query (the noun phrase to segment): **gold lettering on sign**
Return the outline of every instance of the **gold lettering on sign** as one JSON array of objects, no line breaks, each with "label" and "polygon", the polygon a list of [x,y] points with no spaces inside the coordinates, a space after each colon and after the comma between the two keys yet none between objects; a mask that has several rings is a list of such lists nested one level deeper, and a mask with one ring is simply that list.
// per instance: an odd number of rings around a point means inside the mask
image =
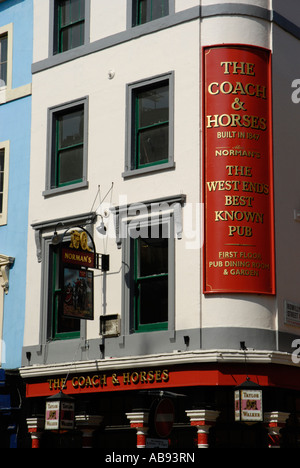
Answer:
[{"label": "gold lettering on sign", "polygon": [[77,231],[72,231],[71,234],[71,239],[70,248],[78,249],[80,248],[83,250],[92,251],[88,245],[88,237],[86,232],[84,231],[81,232]]},{"label": "gold lettering on sign", "polygon": [[49,382],[49,389],[52,390],[61,390],[66,388],[66,382],[65,378],[59,378],[55,379],[48,379],[47,382]]},{"label": "gold lettering on sign", "polygon": [[[73,376],[70,382],[73,388],[76,389],[100,388],[107,387],[110,383],[113,387],[122,385],[127,386],[141,384],[148,385],[146,384],[163,383],[169,381],[169,370],[165,369],[157,369],[155,370],[148,370],[130,371],[122,372],[121,374],[113,373],[109,376],[106,374],[97,374],[82,376]],[[67,388],[67,381],[63,378],[54,378],[46,380],[49,384],[49,390],[58,390]]]},{"label": "gold lettering on sign", "polygon": [[250,46],[225,45],[206,47],[204,53],[204,73],[203,85],[204,89],[203,112],[204,154],[204,174],[203,183],[205,203],[205,234],[204,287],[205,293],[260,292],[274,294],[275,288],[274,276],[273,191],[272,139],[271,76],[270,51]]},{"label": "gold lettering on sign", "polygon": [[81,262],[86,263],[92,263],[92,259],[90,255],[82,255],[68,252],[64,252],[64,255],[63,260],[67,261],[68,260]]}]

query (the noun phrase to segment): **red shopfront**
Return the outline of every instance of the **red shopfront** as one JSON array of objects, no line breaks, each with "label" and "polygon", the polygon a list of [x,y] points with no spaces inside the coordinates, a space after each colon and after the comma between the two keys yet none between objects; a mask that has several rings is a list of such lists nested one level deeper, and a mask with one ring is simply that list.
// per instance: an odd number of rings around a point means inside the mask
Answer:
[{"label": "red shopfront", "polygon": [[[296,367],[273,365],[247,365],[247,373],[250,380],[260,385],[263,390],[263,406],[264,418],[262,423],[245,424],[234,421],[234,388],[246,380],[245,366],[238,364],[206,364],[150,368],[111,370],[102,372],[74,373],[67,378],[60,376],[51,376],[41,379],[32,379],[27,382],[27,400],[31,408],[39,409],[38,414],[30,414],[27,420],[33,448],[65,447],[133,450],[137,448],[158,447],[174,450],[180,449],[249,447],[262,448],[277,446],[298,447],[298,435],[297,412],[300,407],[300,393],[299,372]],[[75,410],[74,430],[59,432],[45,430],[45,419],[43,412],[48,397],[61,392],[74,398]],[[154,417],[155,409],[162,399],[171,401],[175,411],[164,418],[171,429],[162,436],[157,434]]]}]

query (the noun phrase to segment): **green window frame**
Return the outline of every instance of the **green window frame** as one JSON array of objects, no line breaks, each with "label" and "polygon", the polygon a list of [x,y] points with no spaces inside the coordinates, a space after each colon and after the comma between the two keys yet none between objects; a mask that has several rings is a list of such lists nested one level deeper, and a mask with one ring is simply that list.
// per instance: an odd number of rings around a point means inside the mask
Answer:
[{"label": "green window frame", "polygon": [[85,97],[69,102],[48,109],[47,155],[45,189],[43,193],[44,197],[58,195],[65,192],[83,189],[88,186],[88,113],[88,97]]},{"label": "green window frame", "polygon": [[[122,250],[122,263],[123,267],[122,276],[122,334],[130,336],[137,334],[136,338],[131,337],[135,343],[142,342],[142,332],[158,331],[162,333],[166,333],[166,337],[173,338],[175,329],[175,267],[176,238],[180,239],[182,230],[182,207],[186,199],[185,195],[179,195],[144,201],[128,205],[119,206],[112,210],[114,214],[117,236],[116,243]],[[142,303],[138,288],[143,281],[148,284],[167,277],[167,296],[168,310],[161,320],[149,320],[147,324],[140,316]],[[140,238],[145,240],[150,239],[157,243],[164,241],[165,256],[165,262],[159,264],[165,267],[150,271],[140,268],[139,259],[139,246]]]},{"label": "green window frame", "polygon": [[54,114],[54,149],[52,182],[51,186],[57,188],[79,183],[83,181],[83,164],[84,142],[84,106],[80,105]]},{"label": "green window frame", "polygon": [[[158,237],[140,237],[132,240],[134,247],[134,277],[133,281],[134,297],[133,301],[134,309],[134,331],[137,333],[164,330],[168,330],[169,302],[169,238],[162,236],[162,228]],[[159,225],[160,228],[164,225]]]},{"label": "green window frame", "polygon": [[169,159],[169,82],[166,80],[136,90],[133,94],[134,104],[133,122],[134,130],[134,169],[139,169],[161,164],[167,163]]},{"label": "green window frame", "polygon": [[154,20],[169,15],[169,0],[135,0],[135,6],[133,9],[133,25],[140,25]]},{"label": "green window frame", "polygon": [[6,86],[7,84],[7,77],[8,57],[8,34],[6,33],[2,35],[0,35],[0,88]]},{"label": "green window frame", "polygon": [[85,30],[85,0],[57,0],[56,5],[55,20],[56,36],[56,40],[54,43],[54,52],[61,53],[78,47],[84,44]]},{"label": "green window frame", "polygon": [[60,303],[61,297],[61,270],[60,253],[60,249],[56,249],[52,247],[50,255],[50,270],[51,285],[50,292],[51,290],[50,305],[50,338],[53,340],[66,340],[80,337],[80,320],[68,317],[63,317],[61,311]]},{"label": "green window frame", "polygon": [[153,173],[165,170],[175,170],[174,150],[174,72],[170,71],[163,74],[151,77],[127,84],[126,93],[126,144],[124,172],[121,174],[125,178],[139,176],[148,173]]}]

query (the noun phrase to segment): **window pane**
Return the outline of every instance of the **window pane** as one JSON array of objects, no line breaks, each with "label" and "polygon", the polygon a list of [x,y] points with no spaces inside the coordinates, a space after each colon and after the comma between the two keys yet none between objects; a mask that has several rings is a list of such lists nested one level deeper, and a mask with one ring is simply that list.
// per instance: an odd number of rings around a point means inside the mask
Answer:
[{"label": "window pane", "polygon": [[0,86],[5,86],[7,82],[7,35],[4,35],[0,37]]},{"label": "window pane", "polygon": [[53,149],[53,161],[51,180],[51,186],[54,188],[74,182],[81,182],[83,179],[83,165],[84,143],[84,105],[78,105],[66,110],[54,113],[54,128],[53,140],[54,144]]},{"label": "window pane", "polygon": [[59,299],[57,295],[56,299],[55,310],[55,330],[53,338],[59,338],[58,334],[66,333],[70,333],[79,332],[80,330],[80,320],[78,319],[66,317],[62,314],[59,304]]},{"label": "window pane", "polygon": [[84,0],[74,0],[72,1],[71,10],[71,21],[74,22],[84,19]]},{"label": "window pane", "polygon": [[66,184],[73,181],[81,181],[83,172],[83,148],[81,147],[65,150],[59,154],[59,178],[58,185]]},{"label": "window pane", "polygon": [[168,322],[168,278],[166,277],[164,278],[145,280],[139,283],[139,289],[140,311],[139,318],[139,324],[142,325],[155,323]]},{"label": "window pane", "polygon": [[152,20],[165,16],[169,14],[168,7],[168,0],[152,0]]},{"label": "window pane", "polygon": [[136,159],[135,163],[137,168],[143,165],[156,163],[168,159],[169,147],[169,127],[168,123],[169,119],[169,87],[167,83],[159,86],[148,88],[141,91],[136,94],[136,110],[137,114],[136,129]]},{"label": "window pane", "polygon": [[0,150],[0,171],[4,171],[4,150]]},{"label": "window pane", "polygon": [[57,327],[56,331],[58,334],[61,333],[69,333],[73,332],[80,331],[80,321],[79,319],[69,318],[64,317],[60,314],[59,314],[57,322]]},{"label": "window pane", "polygon": [[83,110],[78,110],[78,111],[59,116],[59,128],[58,130],[59,134],[59,138],[58,145],[59,149],[68,147],[83,142],[83,120],[84,114]]},{"label": "window pane", "polygon": [[3,63],[1,64],[0,65],[0,86],[4,86],[6,85],[7,77],[7,63]]},{"label": "window pane", "polygon": [[84,42],[84,23],[80,23],[67,27],[61,31],[61,44],[60,51],[63,52],[77,47],[83,44]]},{"label": "window pane", "polygon": [[139,165],[151,164],[168,158],[168,125],[163,125],[165,126],[155,128],[148,130],[143,131],[140,135],[139,142]]},{"label": "window pane", "polygon": [[7,60],[7,34],[0,37],[0,62],[6,62]]},{"label": "window pane", "polygon": [[0,64],[0,86],[5,86],[7,81],[7,63],[3,63],[5,64]]},{"label": "window pane", "polygon": [[60,2],[60,15],[61,26],[64,26],[70,23],[70,12],[71,8],[70,5],[70,0],[65,0]]},{"label": "window pane", "polygon": [[168,239],[143,239],[139,238],[139,256],[140,260],[139,277],[143,277],[157,274],[168,273]]},{"label": "window pane", "polygon": [[169,89],[168,85],[163,86],[152,89],[139,93],[138,98],[138,121],[139,127],[143,127],[151,125],[155,123],[168,121],[169,115]]},{"label": "window pane", "polygon": [[135,323],[137,331],[151,331],[155,329],[160,330],[167,328],[168,316],[168,253],[169,241],[168,230],[168,224],[162,223],[163,224],[149,225],[148,232],[152,237],[139,238],[134,241],[136,258],[135,267]]},{"label": "window pane", "polygon": [[137,24],[143,24],[152,20],[160,18],[169,14],[169,0],[137,0]]},{"label": "window pane", "polygon": [[71,27],[62,30],[61,35],[61,52],[63,52],[72,48],[71,45],[71,35],[72,31]]},{"label": "window pane", "polygon": [[83,44],[84,32],[84,23],[80,23],[67,27],[61,31],[61,50],[62,52],[79,46]]},{"label": "window pane", "polygon": [[84,43],[84,31],[85,9],[85,0],[65,0],[60,2],[58,8],[56,22],[56,26],[58,34],[58,52],[63,52],[72,49],[81,45]]},{"label": "window pane", "polygon": [[74,48],[79,46],[83,44],[83,24],[77,24],[72,26],[71,35],[72,33],[71,44],[71,48]]},{"label": "window pane", "polygon": [[[138,24],[142,24],[147,22],[150,21],[150,15],[147,16],[147,10],[148,0],[140,0],[139,3],[138,20]],[[150,8],[149,11],[150,13]]]},{"label": "window pane", "polygon": [[4,212],[3,211],[3,200],[4,182],[4,150],[0,150],[0,213]]}]

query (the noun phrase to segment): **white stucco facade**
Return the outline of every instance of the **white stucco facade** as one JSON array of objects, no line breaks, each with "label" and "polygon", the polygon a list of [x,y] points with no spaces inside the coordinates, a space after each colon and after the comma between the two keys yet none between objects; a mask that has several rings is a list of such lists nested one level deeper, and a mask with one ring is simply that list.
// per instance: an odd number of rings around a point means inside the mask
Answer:
[{"label": "white stucco facade", "polygon": [[[152,331],[144,336],[152,354],[184,349],[183,335],[190,335],[190,350],[227,348],[238,350],[242,340],[250,349],[291,352],[293,338],[299,336],[300,326],[285,323],[285,301],[300,303],[298,283],[300,272],[298,241],[300,225],[294,218],[294,210],[299,209],[298,170],[298,134],[292,127],[298,116],[298,106],[291,101],[291,83],[300,73],[296,57],[300,39],[284,30],[283,17],[296,27],[295,2],[273,2],[266,0],[239,0],[237,11],[233,13],[234,6],[223,0],[218,1],[176,0],[172,5],[174,10],[170,16],[136,28],[128,28],[128,1],[118,0],[109,3],[96,0],[90,1],[89,42],[77,49],[56,56],[49,54],[51,2],[35,0],[32,106],[31,164],[28,245],[28,270],[24,351],[32,350],[31,359],[38,364],[40,359],[34,356],[50,344],[43,342],[41,329],[45,326],[45,301],[42,290],[44,266],[37,258],[36,232],[44,239],[52,235],[56,222],[99,208],[98,187],[102,198],[108,193],[105,202],[111,207],[183,195],[185,199],[181,214],[183,225],[182,239],[175,238],[174,329],[173,342]],[[206,296],[202,290],[203,273],[202,146],[201,120],[202,112],[202,47],[225,43],[254,45],[272,50],[273,104],[276,288],[276,296],[248,294]],[[128,84],[166,74],[174,73],[174,168],[132,177],[124,177],[126,142],[126,91]],[[49,121],[48,109],[88,97],[87,188],[53,195],[45,194]],[[99,317],[104,314],[119,314],[124,325],[122,248],[118,247],[113,235],[100,236],[94,228],[101,222],[99,217],[92,229],[97,252],[110,254],[110,270],[106,275],[104,292],[104,277],[100,271],[95,275],[94,320],[86,323],[84,341],[99,343]],[[132,337],[125,336],[125,346],[119,347],[121,337],[108,343],[108,356],[117,357],[140,353],[138,341],[125,348]],[[106,221],[112,235],[115,217],[111,212]],[[198,214],[201,218],[195,235],[194,230]],[[91,344],[90,355],[94,359],[94,349]],[[69,359],[75,349],[67,353]],[[71,347],[70,341],[63,346]]]}]

